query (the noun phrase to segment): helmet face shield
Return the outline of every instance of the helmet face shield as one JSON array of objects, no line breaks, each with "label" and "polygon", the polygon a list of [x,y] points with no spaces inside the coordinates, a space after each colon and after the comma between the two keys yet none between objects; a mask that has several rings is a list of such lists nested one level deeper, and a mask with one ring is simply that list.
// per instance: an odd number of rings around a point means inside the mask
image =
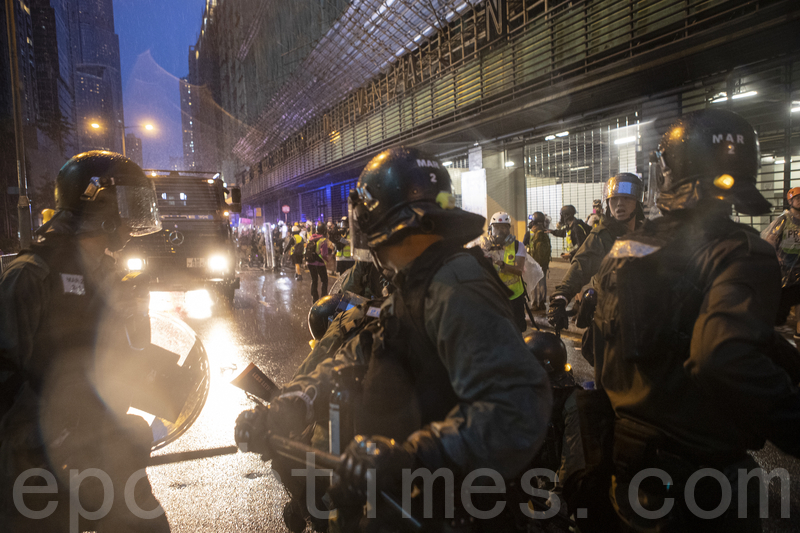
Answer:
[{"label": "helmet face shield", "polygon": [[118,208],[121,222],[129,228],[131,236],[139,236],[151,234],[161,230],[161,223],[158,212],[156,193],[152,187],[146,187],[130,185],[117,185],[115,189]]},{"label": "helmet face shield", "polygon": [[605,186],[606,190],[606,199],[610,199],[616,197],[630,197],[640,203],[643,202],[644,193],[644,189],[642,181],[637,175],[630,173],[620,173],[608,179]]},{"label": "helmet face shield", "polygon": [[349,210],[350,238],[351,246],[351,253],[354,258],[359,261],[372,261],[372,255],[369,248],[367,235],[361,229],[358,219],[358,212],[365,210],[364,206],[359,204],[354,206],[352,201],[348,203]]}]

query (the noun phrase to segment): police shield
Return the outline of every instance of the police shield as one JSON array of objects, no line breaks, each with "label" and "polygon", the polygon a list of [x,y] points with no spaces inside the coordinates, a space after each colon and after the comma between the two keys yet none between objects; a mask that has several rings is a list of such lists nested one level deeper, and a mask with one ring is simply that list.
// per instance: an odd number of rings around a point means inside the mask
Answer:
[{"label": "police shield", "polygon": [[152,433],[152,450],[159,449],[174,441],[189,429],[199,416],[207,399],[210,383],[209,361],[204,346],[193,330],[183,322],[166,314],[151,312],[150,317],[150,342],[138,347],[131,345],[119,347],[114,351],[116,356],[105,358],[100,362],[97,389],[104,401],[117,412],[140,415],[149,423]]}]

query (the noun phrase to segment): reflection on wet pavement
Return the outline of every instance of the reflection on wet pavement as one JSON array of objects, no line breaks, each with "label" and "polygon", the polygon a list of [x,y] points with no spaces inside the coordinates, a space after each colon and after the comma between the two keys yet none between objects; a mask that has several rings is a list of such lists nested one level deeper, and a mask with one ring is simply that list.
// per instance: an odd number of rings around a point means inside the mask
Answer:
[{"label": "reflection on wet pavement", "polygon": [[[204,319],[191,318],[191,304],[182,293],[154,293],[151,308],[177,317],[187,322],[199,335],[207,350],[211,369],[211,385],[207,402],[197,422],[177,441],[154,453],[155,455],[233,445],[234,420],[242,410],[254,407],[243,392],[228,383],[252,361],[279,385],[288,381],[309,350],[308,345],[310,338],[306,322],[310,299],[308,284],[271,272],[250,271],[241,273],[241,289],[237,291],[232,309],[220,301],[214,302],[212,317]],[[149,468],[149,478],[175,532],[243,532],[286,531],[282,518],[282,510],[287,497],[266,463],[253,454],[238,454]]]}]

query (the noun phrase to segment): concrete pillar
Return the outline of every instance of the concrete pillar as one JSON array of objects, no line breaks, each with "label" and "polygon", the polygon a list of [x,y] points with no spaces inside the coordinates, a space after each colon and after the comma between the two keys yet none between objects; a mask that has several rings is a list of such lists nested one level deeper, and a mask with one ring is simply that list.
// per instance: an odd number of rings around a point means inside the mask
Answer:
[{"label": "concrete pillar", "polygon": [[523,152],[522,147],[514,150],[504,151],[499,150],[483,152],[483,161],[486,172],[487,194],[487,209],[488,217],[498,211],[504,211],[508,213],[512,223],[512,231],[519,240],[523,239],[526,229],[527,218],[526,205],[526,188],[523,161]]}]

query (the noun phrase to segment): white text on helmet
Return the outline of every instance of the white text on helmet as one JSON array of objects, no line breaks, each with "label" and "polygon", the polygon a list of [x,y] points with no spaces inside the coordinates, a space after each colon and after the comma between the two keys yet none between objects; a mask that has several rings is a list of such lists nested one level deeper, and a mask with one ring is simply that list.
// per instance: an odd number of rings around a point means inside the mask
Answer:
[{"label": "white text on helmet", "polygon": [[[736,135],[736,139],[735,141],[732,134],[728,133],[724,140],[727,142],[736,142],[738,144],[743,144],[745,143],[743,135],[739,134]],[[723,134],[715,135],[717,134],[712,134],[712,140],[715,144],[723,142]]]},{"label": "white text on helmet", "polygon": [[435,161],[420,159],[416,159],[416,163],[418,167],[427,167],[440,168],[438,163]]}]

